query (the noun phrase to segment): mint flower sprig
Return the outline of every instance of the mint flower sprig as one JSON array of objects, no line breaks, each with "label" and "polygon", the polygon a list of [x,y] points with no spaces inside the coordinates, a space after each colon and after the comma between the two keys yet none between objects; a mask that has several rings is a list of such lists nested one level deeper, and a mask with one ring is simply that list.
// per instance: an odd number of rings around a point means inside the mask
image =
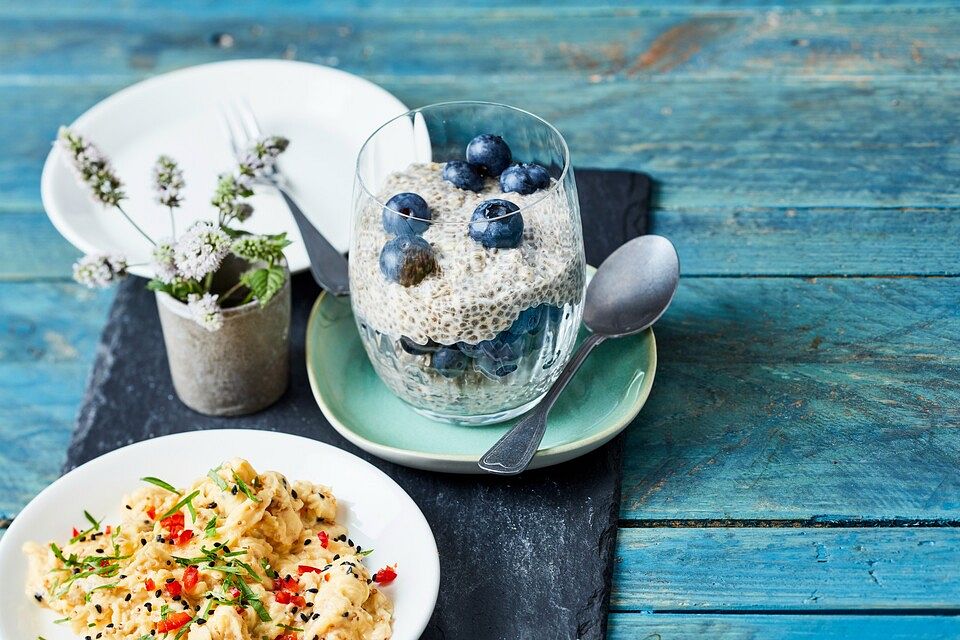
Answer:
[{"label": "mint flower sprig", "polygon": [[62,148],[69,156],[72,166],[81,182],[88,186],[94,199],[109,207],[116,208],[137,231],[151,244],[155,244],[148,234],[129,216],[120,204],[126,197],[122,182],[114,171],[108,158],[92,143],[65,127],[61,127],[58,132],[58,140]]},{"label": "mint flower sprig", "polygon": [[[255,209],[246,199],[254,195],[253,184],[275,165],[278,157],[290,144],[286,138],[271,136],[256,142],[243,157],[234,171],[220,176],[211,203],[218,212],[216,221],[197,221],[176,238],[174,209],[181,208],[185,183],[182,171],[175,160],[165,155],[160,156],[153,167],[152,183],[157,203],[168,208],[173,240],[153,240],[129,217],[120,204],[126,197],[122,183],[108,159],[96,146],[63,126],[58,135],[58,142],[65,150],[80,181],[89,188],[94,199],[106,206],[116,208],[139,233],[153,245],[152,253],[154,276],[147,286],[154,291],[166,293],[186,304],[194,320],[208,331],[218,331],[223,325],[222,309],[248,303],[255,298],[264,307],[283,287],[287,278],[283,251],[290,243],[285,234],[255,235],[231,225],[248,220]],[[105,287],[125,276],[129,266],[122,256],[90,255],[78,260],[73,269],[74,279],[88,287]],[[221,294],[212,291],[214,276],[230,254],[253,264],[234,285]]]},{"label": "mint flower sprig", "polygon": [[182,201],[181,191],[185,185],[182,171],[174,160],[168,156],[161,154],[154,167],[153,174],[154,188],[156,192],[156,199],[158,203],[168,208],[169,212],[171,228],[171,236],[176,238],[176,229],[174,215],[174,209],[179,208]]}]

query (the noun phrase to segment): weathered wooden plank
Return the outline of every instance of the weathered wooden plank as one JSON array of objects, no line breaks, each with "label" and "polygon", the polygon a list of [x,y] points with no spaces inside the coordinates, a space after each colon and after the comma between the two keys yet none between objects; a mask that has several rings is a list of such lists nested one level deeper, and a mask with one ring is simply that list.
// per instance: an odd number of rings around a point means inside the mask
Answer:
[{"label": "weathered wooden plank", "polygon": [[614,570],[612,604],[613,610],[689,612],[772,610],[826,611],[853,610],[869,611],[901,609],[960,612],[960,530],[951,528],[827,529],[714,528],[706,529],[620,529]]},{"label": "weathered wooden plank", "polygon": [[[651,231],[671,238],[677,246],[685,276],[728,275],[960,275],[960,256],[950,240],[960,236],[960,209],[854,209],[842,208],[814,209],[778,208],[743,211],[731,209],[683,210],[662,210],[655,213]],[[63,278],[69,275],[72,262],[80,254],[61,238],[42,212],[0,212],[0,280],[22,280],[32,278]],[[22,252],[27,237],[33,250]]]},{"label": "weathered wooden plank", "polygon": [[958,518],[960,507],[960,360],[955,346],[960,340],[960,280],[953,278],[838,279],[707,279],[685,279],[672,307],[657,326],[659,365],[653,393],[628,436],[621,516],[628,519],[805,518]]},{"label": "weathered wooden plank", "polygon": [[0,212],[0,281],[58,278],[62,279],[70,277],[72,264],[81,253],[61,237],[42,211],[22,212],[9,212]]},{"label": "weathered wooden plank", "polygon": [[[960,193],[944,186],[953,184],[956,165],[960,165],[960,133],[955,125],[955,106],[960,96],[960,79],[866,79],[859,83],[797,80],[706,80],[695,83],[671,79],[590,83],[575,79],[551,78],[535,84],[520,77],[471,77],[405,78],[390,76],[376,79],[406,102],[415,105],[451,99],[483,98],[516,104],[548,117],[567,135],[576,164],[648,170],[660,183],[658,205],[669,209],[738,208],[747,216],[749,208],[788,207],[904,207],[925,208],[960,205]],[[37,208],[37,176],[58,123],[70,121],[91,104],[120,87],[118,83],[5,87],[0,94],[0,138],[9,142],[0,160],[0,191],[6,195],[0,207],[17,209]]]},{"label": "weathered wooden plank", "polygon": [[0,283],[0,488],[0,520],[16,511],[58,475],[99,336],[112,296],[112,291],[90,291],[72,283]]},{"label": "weathered wooden plank", "polygon": [[[334,2],[319,0],[289,0],[279,3],[268,0],[254,0],[236,4],[229,8],[229,16],[255,19],[270,14],[288,16],[361,16],[365,17],[402,16],[430,17],[447,16],[482,17],[492,12],[521,18],[546,17],[560,15],[596,15],[611,14],[629,16],[663,12],[665,5],[657,0],[606,0],[602,2],[589,2],[581,0],[486,0],[481,3],[457,3],[446,0],[421,0],[413,4],[396,0],[346,0]],[[224,7],[213,0],[190,0],[173,3],[157,3],[150,0],[76,0],[66,3],[55,0],[42,0],[27,3],[14,0],[3,0],[0,4],[0,16],[19,17],[113,17],[136,18],[146,15],[158,18],[198,18],[224,15]],[[785,8],[814,9],[823,12],[870,10],[878,12],[902,7],[917,9],[933,7],[955,7],[951,0],[897,0],[889,2],[874,0],[853,4],[840,0],[678,0],[670,3],[669,10],[696,13],[741,12],[753,10],[777,10]]]},{"label": "weathered wooden plank", "polygon": [[608,639],[613,640],[686,640],[692,638],[709,638],[713,640],[839,640],[881,638],[888,640],[954,640],[960,636],[960,618],[947,616],[859,615],[753,615],[663,614],[641,615],[630,613],[613,613],[609,619]]},{"label": "weathered wooden plank", "polygon": [[957,74],[960,56],[960,12],[950,9],[907,9],[825,12],[818,10],[712,12],[656,11],[633,16],[611,13],[597,16],[550,13],[537,19],[537,30],[518,37],[518,17],[514,11],[486,11],[469,17],[442,15],[315,15],[311,10],[288,16],[269,10],[255,17],[226,15],[160,21],[148,11],[135,16],[79,17],[64,19],[9,18],[0,22],[0,75],[141,75],[224,58],[287,57],[336,65],[360,74],[425,75],[458,75],[473,78],[479,74],[565,75],[583,79],[615,77],[638,78],[655,74],[694,75],[698,78],[729,75],[876,76],[891,74]]}]

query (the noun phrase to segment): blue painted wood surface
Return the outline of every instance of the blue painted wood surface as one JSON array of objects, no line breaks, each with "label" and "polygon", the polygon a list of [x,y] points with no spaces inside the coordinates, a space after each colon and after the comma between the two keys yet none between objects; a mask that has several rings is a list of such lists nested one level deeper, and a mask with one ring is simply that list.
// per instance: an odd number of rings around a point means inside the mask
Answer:
[{"label": "blue painted wood surface", "polygon": [[652,230],[675,239],[686,278],[674,306],[657,328],[661,362],[653,396],[628,436],[610,638],[955,638],[960,636],[960,306],[960,215],[960,74],[960,10],[952,0],[857,4],[795,0],[688,0],[673,3],[578,0],[402,3],[395,0],[212,2],[0,0],[0,347],[0,523],[56,476],[111,294],[86,292],[66,281],[75,252],[47,223],[39,201],[39,170],[56,128],[115,90],[153,74],[200,62],[256,56],[285,57],[329,64],[370,77],[413,106],[446,99],[485,98],[524,106],[554,121],[567,136],[577,164],[647,170],[660,182]]}]

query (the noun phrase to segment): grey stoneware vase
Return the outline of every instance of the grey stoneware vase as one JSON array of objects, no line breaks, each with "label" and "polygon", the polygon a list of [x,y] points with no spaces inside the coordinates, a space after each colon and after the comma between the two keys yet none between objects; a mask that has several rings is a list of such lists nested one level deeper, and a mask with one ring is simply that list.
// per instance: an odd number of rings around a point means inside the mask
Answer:
[{"label": "grey stoneware vase", "polygon": [[[244,305],[223,310],[223,326],[217,331],[208,331],[193,320],[186,304],[162,292],[156,294],[158,308],[171,375],[176,393],[185,405],[202,414],[218,416],[235,416],[249,414],[265,408],[277,401],[287,388],[289,377],[289,335],[291,304],[291,285],[288,271],[284,287],[263,307],[255,300]],[[224,265],[216,276],[236,282],[236,276],[246,265]],[[218,287],[215,279],[213,289],[214,293],[227,287]]]}]

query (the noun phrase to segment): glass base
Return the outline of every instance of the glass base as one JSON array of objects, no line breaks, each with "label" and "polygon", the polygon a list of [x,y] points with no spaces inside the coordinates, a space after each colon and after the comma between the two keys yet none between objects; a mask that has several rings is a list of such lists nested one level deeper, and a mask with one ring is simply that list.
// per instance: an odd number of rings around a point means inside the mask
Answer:
[{"label": "glass base", "polygon": [[506,421],[526,413],[539,403],[546,393],[546,392],[530,401],[517,407],[490,414],[469,416],[439,413],[431,410],[420,408],[410,405],[415,412],[431,420],[469,426],[480,426],[498,423]]}]

